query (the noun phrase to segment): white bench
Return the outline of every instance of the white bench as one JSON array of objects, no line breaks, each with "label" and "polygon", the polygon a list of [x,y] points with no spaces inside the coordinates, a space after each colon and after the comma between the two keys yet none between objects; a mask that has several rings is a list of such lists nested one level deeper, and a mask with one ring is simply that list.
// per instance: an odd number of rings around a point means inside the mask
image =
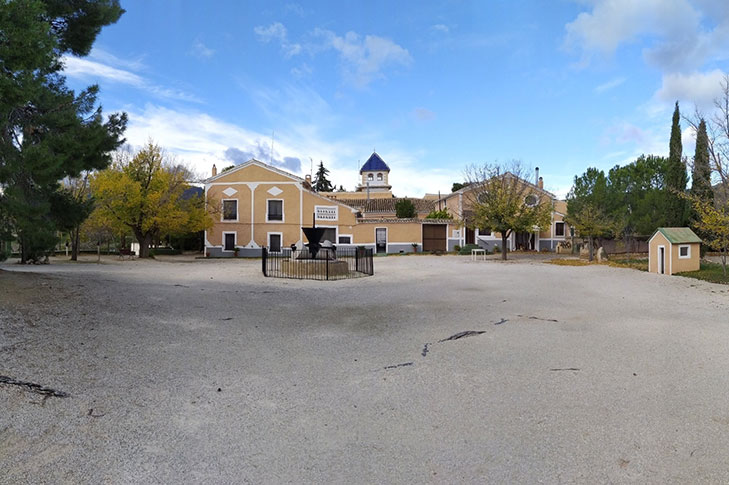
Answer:
[{"label": "white bench", "polygon": [[479,256],[481,256],[481,259],[485,261],[486,259],[486,250],[484,249],[478,248],[480,249],[472,249],[471,252],[471,257],[472,261],[475,261],[479,259]]}]

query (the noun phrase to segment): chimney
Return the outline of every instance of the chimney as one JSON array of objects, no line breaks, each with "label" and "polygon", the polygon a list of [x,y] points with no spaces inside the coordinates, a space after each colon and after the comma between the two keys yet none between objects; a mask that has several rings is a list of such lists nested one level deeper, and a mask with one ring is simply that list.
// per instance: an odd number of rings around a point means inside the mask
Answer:
[{"label": "chimney", "polygon": [[543,177],[539,177],[538,180],[538,184],[537,184],[540,189],[543,189],[544,184],[543,179]]},{"label": "chimney", "polygon": [[213,164],[212,169],[212,176],[216,176],[217,174],[217,169],[215,164]]},{"label": "chimney", "polygon": [[535,184],[538,185],[540,177],[539,176],[539,167],[536,167],[535,172]]},{"label": "chimney", "polygon": [[305,181],[310,187],[312,183],[312,178],[310,174],[306,174],[305,177]]}]

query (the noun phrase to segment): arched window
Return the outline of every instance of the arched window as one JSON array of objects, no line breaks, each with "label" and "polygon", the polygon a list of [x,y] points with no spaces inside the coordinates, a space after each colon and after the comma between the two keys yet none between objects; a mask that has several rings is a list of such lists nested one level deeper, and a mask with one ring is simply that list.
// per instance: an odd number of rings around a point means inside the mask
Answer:
[{"label": "arched window", "polygon": [[383,175],[382,173],[378,173],[377,175],[377,179],[378,181],[382,181],[383,179]]},{"label": "arched window", "polygon": [[367,175],[367,180],[369,181],[373,181],[373,173],[372,175],[371,173]]}]

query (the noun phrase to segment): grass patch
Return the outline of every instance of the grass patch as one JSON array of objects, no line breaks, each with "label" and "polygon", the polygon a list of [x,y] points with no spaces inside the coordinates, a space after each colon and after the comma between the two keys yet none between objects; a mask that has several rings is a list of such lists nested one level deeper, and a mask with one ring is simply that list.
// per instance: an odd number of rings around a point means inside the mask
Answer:
[{"label": "grass patch", "polygon": [[627,257],[625,258],[619,258],[608,260],[607,265],[614,267],[629,268],[648,272],[648,258],[643,258]]},{"label": "grass patch", "polygon": [[714,283],[729,285],[729,277],[725,276],[724,275],[721,264],[710,262],[706,262],[702,261],[700,264],[700,270],[698,271],[677,273],[678,275],[702,280]]}]

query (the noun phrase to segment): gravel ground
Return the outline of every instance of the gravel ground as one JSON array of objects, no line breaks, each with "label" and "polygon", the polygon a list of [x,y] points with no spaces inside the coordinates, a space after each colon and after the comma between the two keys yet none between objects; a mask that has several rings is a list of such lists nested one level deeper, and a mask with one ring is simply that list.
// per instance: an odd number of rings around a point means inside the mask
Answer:
[{"label": "gravel ground", "polygon": [[[267,279],[260,276],[259,261],[174,258],[146,261],[104,260],[104,264],[56,262],[46,266],[0,265],[0,375],[67,392],[69,397],[47,397],[16,385],[0,384],[0,483],[689,483],[728,483],[729,475],[729,295],[725,286],[604,266],[568,267],[545,264],[539,260],[471,262],[468,257],[411,256],[376,258],[374,277],[332,282]],[[444,340],[463,331],[481,332]]]}]

